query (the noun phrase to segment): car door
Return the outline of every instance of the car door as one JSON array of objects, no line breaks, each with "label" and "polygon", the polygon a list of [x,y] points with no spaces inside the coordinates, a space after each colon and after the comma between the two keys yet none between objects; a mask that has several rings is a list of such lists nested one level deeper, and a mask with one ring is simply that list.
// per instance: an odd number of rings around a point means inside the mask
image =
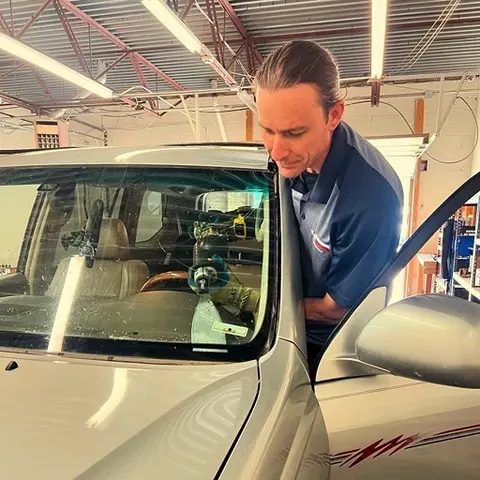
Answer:
[{"label": "car door", "polygon": [[323,415],[328,433],[330,447],[331,479],[336,480],[352,478],[424,479],[480,478],[480,391],[426,383],[399,377],[367,367],[356,358],[355,343],[359,333],[372,317],[387,306],[387,293],[382,284],[386,276],[394,277],[457,209],[477,193],[480,188],[480,173],[470,179],[444,202],[423,224],[405,244],[395,259],[380,273],[357,304],[336,329],[320,361],[316,375],[315,390]]}]

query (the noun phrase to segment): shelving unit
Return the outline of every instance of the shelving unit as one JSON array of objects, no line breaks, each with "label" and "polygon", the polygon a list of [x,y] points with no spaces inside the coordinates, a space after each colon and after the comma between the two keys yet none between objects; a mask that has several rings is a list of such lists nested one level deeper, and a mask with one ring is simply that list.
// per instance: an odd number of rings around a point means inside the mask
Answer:
[{"label": "shelving unit", "polygon": [[455,213],[444,225],[439,233],[437,252],[437,265],[434,292],[439,293],[444,293],[448,295],[457,296],[480,303],[480,197],[472,199]]},{"label": "shelving unit", "polygon": [[469,295],[469,300],[472,300],[472,296],[474,296],[478,299],[480,299],[480,265],[479,260],[480,254],[480,194],[477,200],[476,214],[475,217],[475,224],[474,239],[472,253],[470,263],[470,270],[471,274],[470,279],[470,288],[468,289]]},{"label": "shelving unit", "polygon": [[480,301],[480,287],[476,287],[471,285],[471,279],[460,276],[456,271],[453,276],[454,282],[467,291],[469,295],[469,299],[471,302],[472,298],[475,298]]}]

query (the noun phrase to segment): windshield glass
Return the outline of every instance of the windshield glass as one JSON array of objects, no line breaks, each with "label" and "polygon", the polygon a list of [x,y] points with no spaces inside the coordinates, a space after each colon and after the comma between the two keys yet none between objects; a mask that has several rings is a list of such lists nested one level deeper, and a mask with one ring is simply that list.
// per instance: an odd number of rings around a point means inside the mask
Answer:
[{"label": "windshield glass", "polygon": [[0,169],[0,193],[3,242],[0,249],[0,347],[49,352],[150,358],[243,360],[258,357],[269,335],[271,304],[275,298],[275,208],[271,173],[183,168],[96,167]]}]

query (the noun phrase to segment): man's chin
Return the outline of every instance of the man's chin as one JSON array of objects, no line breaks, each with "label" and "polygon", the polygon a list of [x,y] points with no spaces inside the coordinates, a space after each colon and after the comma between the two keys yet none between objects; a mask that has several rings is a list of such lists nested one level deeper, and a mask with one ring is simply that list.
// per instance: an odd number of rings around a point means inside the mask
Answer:
[{"label": "man's chin", "polygon": [[281,176],[288,179],[295,178],[301,175],[302,172],[298,167],[294,168],[285,168],[279,167],[279,172]]}]

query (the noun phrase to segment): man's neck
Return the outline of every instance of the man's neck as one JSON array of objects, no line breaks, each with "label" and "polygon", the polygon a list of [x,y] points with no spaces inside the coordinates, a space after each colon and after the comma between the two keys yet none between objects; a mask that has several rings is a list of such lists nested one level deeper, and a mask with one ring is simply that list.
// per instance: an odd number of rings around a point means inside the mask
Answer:
[{"label": "man's neck", "polygon": [[322,167],[325,160],[324,158],[322,162],[319,166],[313,166],[309,168],[306,169],[306,172],[310,174],[317,174],[317,176],[320,172]]},{"label": "man's neck", "polygon": [[332,143],[333,139],[333,134],[331,134],[329,140],[328,144],[325,149],[321,152],[320,152],[316,158],[308,168],[306,169],[307,173],[315,174],[319,174],[325,162],[331,148]]},{"label": "man's neck", "polygon": [[330,142],[327,149],[324,152],[320,153],[311,166],[306,169],[307,173],[314,174],[319,174],[324,164],[329,152],[330,148],[331,142]]}]

